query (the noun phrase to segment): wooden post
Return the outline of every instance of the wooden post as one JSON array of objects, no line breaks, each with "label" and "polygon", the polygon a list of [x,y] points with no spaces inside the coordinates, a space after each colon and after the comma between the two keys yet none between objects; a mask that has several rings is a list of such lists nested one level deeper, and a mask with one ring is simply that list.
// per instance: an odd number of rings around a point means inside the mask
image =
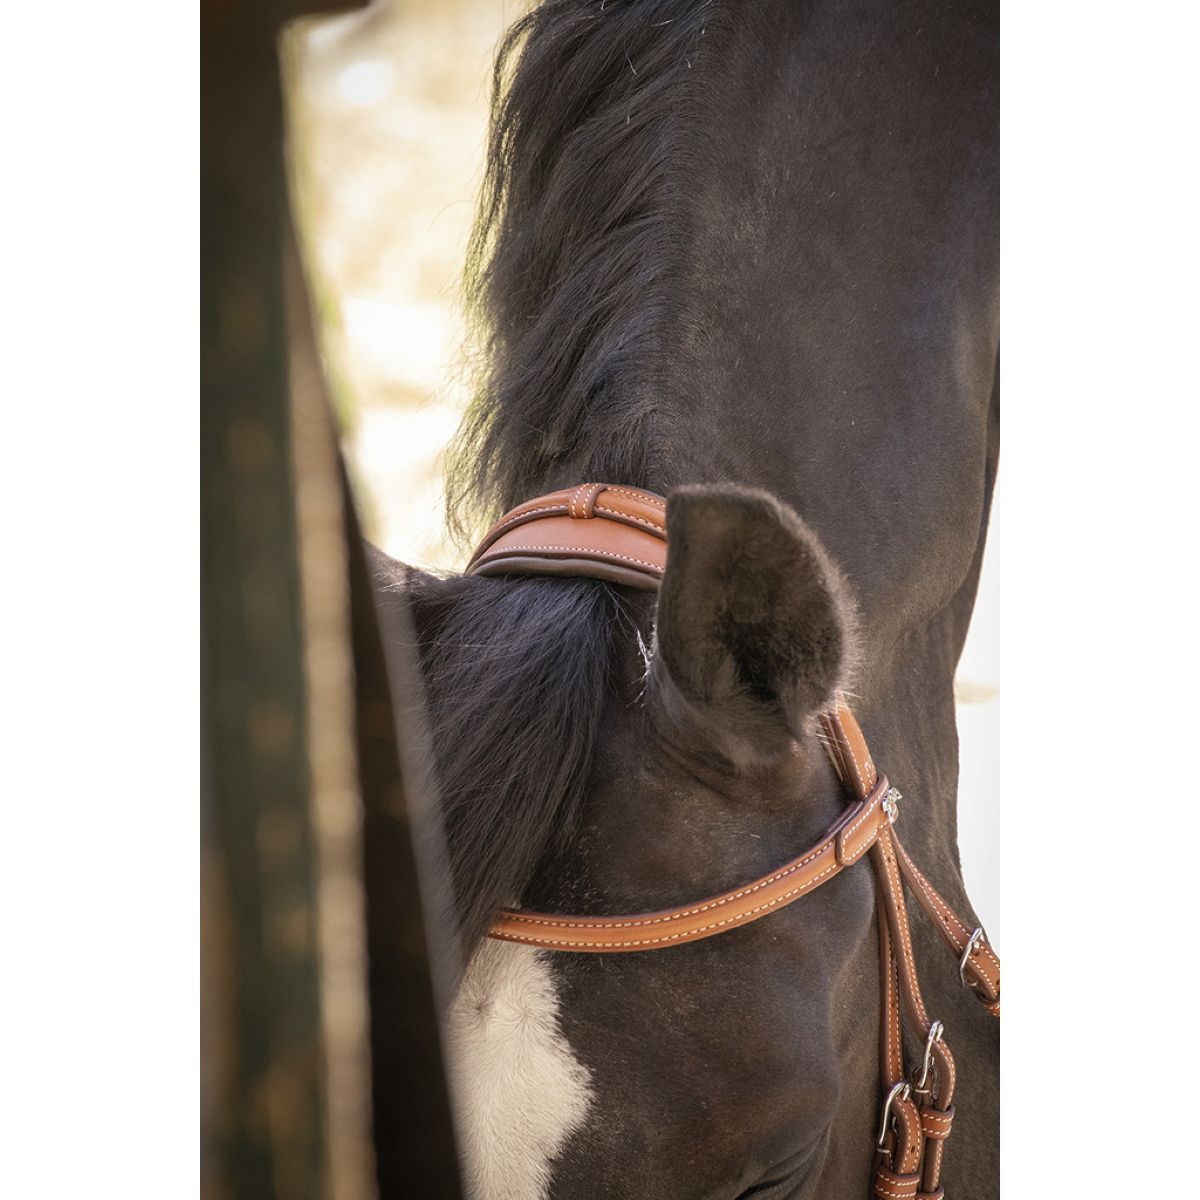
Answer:
[{"label": "wooden post", "polygon": [[301,2],[206,0],[202,5],[202,832],[202,1192],[207,1198],[370,1200],[373,1196],[460,1196],[428,947],[446,944],[444,931],[426,927],[419,883],[422,849],[410,819],[411,742],[397,724],[416,695],[403,663],[386,665],[332,427],[287,211],[277,39],[283,23],[312,9]]}]

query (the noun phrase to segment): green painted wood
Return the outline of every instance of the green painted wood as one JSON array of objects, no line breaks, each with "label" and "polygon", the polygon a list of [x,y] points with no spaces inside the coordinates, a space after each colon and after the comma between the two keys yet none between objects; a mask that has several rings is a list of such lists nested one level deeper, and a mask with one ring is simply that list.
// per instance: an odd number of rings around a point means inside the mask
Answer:
[{"label": "green painted wood", "polygon": [[[282,257],[290,238],[283,154],[283,113],[276,43],[282,25],[315,6],[276,0],[250,5],[208,0],[202,4],[201,640],[202,644],[202,1193],[210,1198],[359,1200],[338,1191],[327,1145],[328,1074],[322,1037],[317,922],[318,863],[311,820],[301,597],[289,423],[288,340]],[[372,1053],[381,1065],[373,1090],[383,1101],[374,1135],[381,1144],[379,1195],[454,1199],[461,1194],[440,1049],[430,964],[397,735],[396,706],[392,701],[357,544],[334,551],[353,566],[346,634],[359,678],[352,724],[358,731],[370,868],[367,876]]]},{"label": "green painted wood", "polygon": [[201,373],[203,834],[206,859],[205,918],[218,910],[220,935],[205,966],[202,1054],[207,1080],[202,1181],[206,1196],[315,1198],[323,1195],[322,1104],[311,837],[309,827],[297,557],[288,446],[286,343],[280,253],[287,221],[282,152],[282,112],[273,31],[287,14],[282,5],[249,6],[251,16],[229,4],[205,4],[202,10],[202,276]]}]

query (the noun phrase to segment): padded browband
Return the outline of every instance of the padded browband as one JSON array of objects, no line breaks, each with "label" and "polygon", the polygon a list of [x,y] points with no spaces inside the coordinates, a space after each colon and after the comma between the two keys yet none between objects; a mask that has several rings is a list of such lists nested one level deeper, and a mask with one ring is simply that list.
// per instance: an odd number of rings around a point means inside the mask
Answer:
[{"label": "padded browband", "polygon": [[467,573],[479,575],[534,574],[595,578],[643,589],[657,588],[664,572],[667,552],[664,498],[640,489],[602,484],[586,484],[545,495],[511,510],[488,531],[468,564]]}]

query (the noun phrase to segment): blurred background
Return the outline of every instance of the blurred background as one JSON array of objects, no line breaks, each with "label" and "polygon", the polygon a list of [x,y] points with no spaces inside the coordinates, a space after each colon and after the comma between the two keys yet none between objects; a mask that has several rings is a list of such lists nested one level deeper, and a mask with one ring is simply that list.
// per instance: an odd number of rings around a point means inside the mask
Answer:
[{"label": "blurred background", "polygon": [[361,12],[306,22],[285,46],[293,197],[322,328],[321,338],[369,537],[394,556],[417,566],[454,567],[460,558],[445,540],[441,496],[441,455],[456,426],[468,393],[460,283],[482,163],[494,51],[503,31],[528,5],[496,0],[385,0]]},{"label": "blurred background", "polygon": [[[301,22],[283,42],[293,201],[320,327],[319,336],[367,535],[391,555],[418,567],[461,567],[464,556],[447,541],[442,514],[442,455],[469,394],[460,282],[475,199],[481,176],[493,56],[504,29],[530,6],[508,0],[380,0],[364,11]],[[957,684],[961,741],[960,842],[967,885],[993,944],[1001,946],[999,878],[999,685],[998,572],[999,521],[995,512],[977,608]]]}]

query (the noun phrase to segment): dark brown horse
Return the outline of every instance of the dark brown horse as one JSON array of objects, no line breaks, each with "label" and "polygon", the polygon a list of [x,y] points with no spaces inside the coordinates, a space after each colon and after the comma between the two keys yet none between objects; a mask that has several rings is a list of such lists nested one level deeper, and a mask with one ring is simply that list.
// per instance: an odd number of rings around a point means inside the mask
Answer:
[{"label": "dark brown horse", "polygon": [[[670,501],[671,549],[661,614],[655,596],[588,579],[427,577],[379,558],[381,587],[406,591],[416,623],[468,970],[450,1017],[466,1170],[479,1200],[642,1198],[657,1200],[866,1196],[877,1098],[878,972],[871,874],[853,870],[771,917],[711,939],[650,954],[571,956],[482,940],[490,916],[504,903],[564,912],[637,912],[672,906],[761,875],[815,840],[846,801],[814,731],[814,717],[846,688],[880,765],[905,794],[904,837],[912,856],[958,911],[969,914],[956,847],[957,742],[952,682],[975,594],[998,450],[997,12],[992,4],[937,0],[550,0],[515,25],[500,55],[486,197],[476,237],[477,296],[489,338],[489,370],[456,449],[450,514],[462,526],[554,488],[596,479],[678,494]],[[947,1194],[977,1200],[998,1194],[998,1033],[918,922],[915,946],[931,1011],[944,1022],[959,1064],[956,1125],[944,1172]]]}]

